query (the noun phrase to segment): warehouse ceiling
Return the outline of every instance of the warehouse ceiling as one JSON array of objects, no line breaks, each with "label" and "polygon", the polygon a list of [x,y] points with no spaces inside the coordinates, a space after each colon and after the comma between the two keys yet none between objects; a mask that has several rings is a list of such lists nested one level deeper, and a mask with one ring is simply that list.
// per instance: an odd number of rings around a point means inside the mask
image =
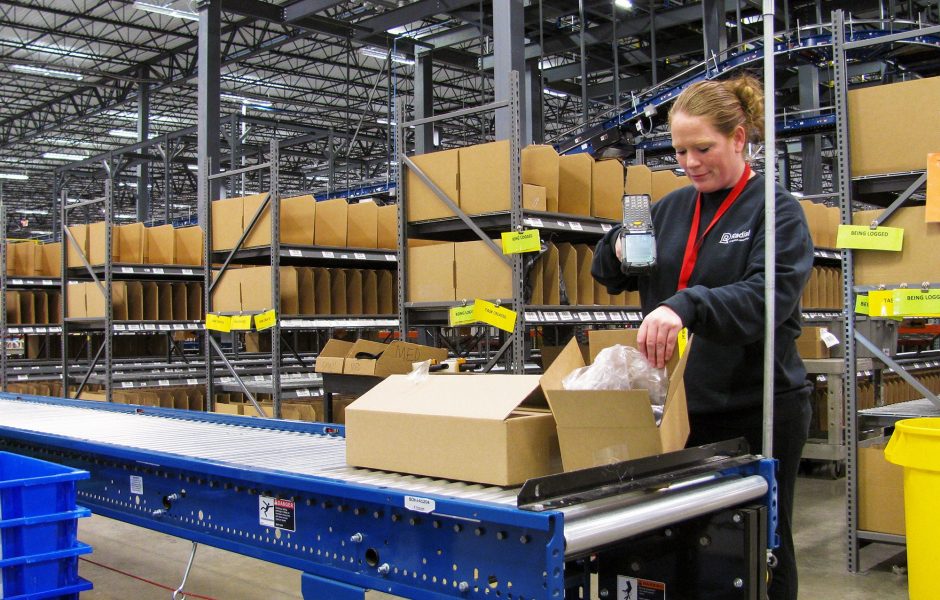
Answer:
[{"label": "warehouse ceiling", "polygon": [[[390,156],[389,108],[399,101],[411,104],[414,52],[432,52],[434,111],[440,113],[492,101],[492,6],[479,0],[357,1],[313,0],[222,0],[222,137],[240,136],[247,154],[266,149],[270,139],[305,135],[307,140],[284,151],[283,165],[292,191],[327,191],[331,152],[335,169],[334,189],[387,181]],[[138,97],[143,85],[149,89],[151,146],[130,154],[118,182],[116,215],[129,219],[133,213],[137,165],[151,165],[152,217],[162,217],[166,203],[173,218],[190,216],[195,200],[195,131],[167,139],[159,137],[196,126],[197,0],[4,0],[0,10],[0,174],[29,176],[27,180],[0,179],[11,238],[40,235],[53,229],[52,207],[57,168],[133,144],[137,138]],[[634,1],[634,8],[622,9],[611,0],[583,0],[583,17],[590,122],[595,122],[614,107],[612,32],[616,26],[621,105],[631,95],[703,61],[702,3],[682,0]],[[581,16],[578,3],[571,0],[529,0],[524,4],[527,51],[543,65],[545,137],[552,140],[582,126],[581,85]],[[845,8],[858,17],[876,18],[884,14],[877,2],[790,2],[778,9],[778,31],[827,19],[833,8]],[[493,139],[494,126],[491,117],[473,116],[439,125],[440,146],[449,147]],[[868,59],[887,66],[882,76],[895,76],[900,68],[915,76],[936,72],[937,56],[908,48]],[[736,11],[740,9],[742,40],[760,36],[760,0],[726,0],[728,44],[737,43]],[[77,168],[63,184],[70,198],[101,195],[103,169],[98,164]],[[898,3],[903,10],[937,23],[936,1]],[[793,101],[792,83],[783,78],[780,93],[785,103]],[[174,158],[168,178],[164,173],[163,152]],[[651,12],[655,13],[655,51],[651,43]]]}]

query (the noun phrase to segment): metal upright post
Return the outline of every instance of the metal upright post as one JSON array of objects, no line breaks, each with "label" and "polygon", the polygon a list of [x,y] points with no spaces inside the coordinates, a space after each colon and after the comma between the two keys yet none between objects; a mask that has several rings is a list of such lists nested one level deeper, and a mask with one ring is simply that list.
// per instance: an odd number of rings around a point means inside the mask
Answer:
[{"label": "metal upright post", "polygon": [[[523,227],[522,199],[521,195],[522,187],[520,162],[521,148],[521,137],[520,74],[517,70],[509,73],[510,94],[508,110],[510,114],[511,124],[510,148],[510,223],[512,231],[522,232]],[[525,361],[524,277],[522,255],[517,253],[511,256],[511,268],[513,299],[513,309],[517,314],[515,325],[512,333],[513,347],[510,359],[510,367],[513,373],[524,373]]]},{"label": "metal upright post", "polygon": [[763,415],[764,423],[762,453],[768,458],[773,458],[774,384],[775,323],[776,277],[775,265],[776,253],[776,160],[775,107],[774,0],[764,0],[763,19],[764,71],[765,186],[765,252],[764,263],[765,327],[763,403]]},{"label": "metal upright post", "polygon": [[104,348],[105,398],[106,402],[112,402],[113,375],[112,371],[113,363],[113,304],[113,268],[112,259],[113,239],[114,181],[115,171],[113,158],[109,157],[110,168],[108,173],[108,177],[105,181],[105,254],[104,258],[105,272],[104,290],[105,294],[105,321],[103,342]]},{"label": "metal upright post", "polygon": [[[213,311],[211,285],[213,280],[212,239],[212,221],[211,198],[205,202],[198,204],[199,218],[199,223],[203,228],[203,250],[204,272],[203,306],[204,310],[203,318]],[[214,388],[212,331],[205,328],[203,332],[206,386],[205,411],[210,412],[214,411]],[[209,199],[209,180],[207,176],[198,178],[201,194]]]},{"label": "metal upright post", "polygon": [[0,223],[2,227],[2,239],[0,239],[0,337],[4,345],[0,358],[0,390],[7,392],[7,375],[8,345],[9,341],[6,303],[7,281],[7,221],[6,206],[0,201]]},{"label": "metal upright post", "polygon": [[280,323],[282,318],[280,296],[280,206],[279,183],[279,147],[278,140],[274,139],[270,143],[270,184],[271,244],[270,261],[272,282],[271,287],[272,293],[271,304],[276,313],[276,319],[271,331],[272,376],[273,417],[281,418],[281,330]]},{"label": "metal upright post", "polygon": [[[859,555],[857,528],[857,432],[856,363],[855,320],[853,292],[854,284],[854,260],[851,250],[842,249],[843,328],[844,351],[843,368],[843,395],[845,411],[847,559],[848,572],[857,572]],[[847,90],[848,86],[845,41],[844,14],[842,10],[832,12],[832,27],[834,86],[833,96],[836,116],[836,174],[835,181],[839,195],[841,224],[852,224],[852,186],[848,125]]]},{"label": "metal upright post", "polygon": [[404,112],[401,100],[395,106],[394,144],[394,157],[399,166],[395,170],[398,222],[398,229],[397,233],[398,241],[396,252],[397,260],[397,287],[398,309],[400,340],[407,340],[407,332],[409,326],[405,304],[408,279],[406,266],[407,258],[407,213],[406,200],[407,196],[406,183],[406,178],[403,174],[402,158],[405,153],[405,144],[403,132]]},{"label": "metal upright post", "polygon": [[62,249],[60,255],[60,276],[61,298],[60,304],[61,326],[61,338],[60,343],[61,347],[62,373],[62,397],[70,398],[69,387],[69,377],[68,330],[67,317],[68,293],[67,276],[68,262],[67,258],[70,244],[66,231],[68,224],[66,207],[67,203],[67,190],[63,188],[57,192],[60,198],[59,215],[60,238]]}]

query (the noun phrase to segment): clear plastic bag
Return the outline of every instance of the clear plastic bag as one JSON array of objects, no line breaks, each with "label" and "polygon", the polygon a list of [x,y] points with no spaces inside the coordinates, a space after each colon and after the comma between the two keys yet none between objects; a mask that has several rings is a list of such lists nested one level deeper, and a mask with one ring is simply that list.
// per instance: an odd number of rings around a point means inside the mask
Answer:
[{"label": "clear plastic bag", "polygon": [[647,389],[653,406],[663,406],[668,388],[668,378],[665,369],[655,369],[636,348],[617,344],[601,350],[591,365],[577,369],[564,378],[562,382],[564,389],[573,390],[616,390]]},{"label": "clear plastic bag", "polygon": [[426,360],[420,363],[415,363],[413,370],[407,375],[409,381],[413,384],[417,384],[423,382],[429,377],[430,373],[431,360]]}]

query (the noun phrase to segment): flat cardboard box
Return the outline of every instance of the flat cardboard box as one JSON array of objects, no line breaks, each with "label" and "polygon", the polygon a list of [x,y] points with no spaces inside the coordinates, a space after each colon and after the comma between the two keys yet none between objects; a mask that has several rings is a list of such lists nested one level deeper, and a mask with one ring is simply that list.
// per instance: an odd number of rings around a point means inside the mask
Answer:
[{"label": "flat cardboard box", "polygon": [[372,270],[362,270],[362,313],[366,315],[374,315],[379,314],[378,285],[378,279],[376,271]]},{"label": "flat cardboard box", "polygon": [[[430,360],[441,362],[447,358],[447,349],[437,348],[395,340],[388,344],[384,344],[365,340],[358,340],[348,352],[344,367],[344,373],[382,377],[387,377],[394,374],[406,374],[412,372],[414,363]],[[379,356],[375,359],[363,358],[355,358],[360,351]]]},{"label": "flat cardboard box", "polygon": [[8,291],[5,293],[6,297],[6,317],[9,325],[17,325],[21,324],[20,295],[18,291]]},{"label": "flat cardboard box", "polygon": [[676,175],[670,170],[660,170],[651,172],[651,198],[653,202],[657,202],[666,195],[674,190],[678,187]]},{"label": "flat cardboard box", "polygon": [[125,283],[126,289],[125,293],[126,297],[127,319],[135,321],[139,321],[144,319],[144,311],[143,286],[141,282],[135,282],[131,281]]},{"label": "flat cardboard box", "polygon": [[557,246],[561,280],[564,284],[564,289],[560,291],[562,304],[579,305],[578,292],[578,265],[577,254],[573,246],[569,243],[559,243]]},{"label": "flat cardboard box", "polygon": [[344,365],[346,357],[354,343],[332,338],[327,341],[317,356],[315,364],[315,372],[324,373],[343,373]]},{"label": "flat cardboard box", "polygon": [[542,300],[545,305],[556,306],[561,304],[560,289],[561,273],[558,248],[554,243],[548,243],[546,251],[542,258],[542,267],[543,295]]},{"label": "flat cardboard box", "polygon": [[[459,206],[459,149],[452,149],[410,157],[416,166],[420,168],[424,174],[450,198],[453,203]],[[408,222],[420,221],[450,217],[455,215],[411,169],[406,168],[406,213]]]},{"label": "flat cardboard box", "polygon": [[204,240],[203,231],[200,226],[193,226],[189,227],[177,228],[174,231],[174,239],[176,264],[183,265],[201,266],[203,263],[203,244]]},{"label": "flat cardboard box", "polygon": [[426,246],[410,247],[407,251],[407,299],[411,302],[423,302],[454,301],[456,297],[455,252],[455,243],[441,243]]},{"label": "flat cardboard box", "polygon": [[308,267],[297,268],[298,294],[299,315],[311,316],[316,314],[316,294],[313,269]]},{"label": "flat cardboard box", "polygon": [[594,280],[591,274],[591,265],[593,261],[593,252],[589,246],[585,244],[577,244],[573,246],[576,252],[577,274],[578,305],[591,305],[596,304],[594,294]]},{"label": "flat cardboard box", "polygon": [[[547,398],[557,425],[562,458],[565,472],[649,456],[682,449],[688,437],[689,427],[683,376],[688,352],[680,359],[677,352],[667,365],[669,384],[661,426],[656,426],[647,390],[612,391],[606,390],[565,390],[562,386],[562,379],[575,369],[586,365],[576,339],[572,339],[541,377],[541,386]],[[601,349],[618,343],[635,347],[637,330],[619,330],[589,331],[590,361],[594,360]]]},{"label": "flat cardboard box", "polygon": [[362,274],[360,270],[356,269],[347,269],[345,272],[346,292],[345,293],[347,314],[354,315],[363,315],[362,290]]},{"label": "flat cardboard box", "polygon": [[[88,253],[89,263],[93,266],[103,265],[106,257],[105,251],[106,241],[105,237],[106,231],[104,220],[99,222],[91,223],[88,227]],[[112,228],[112,243],[111,252],[113,261],[118,262],[120,246],[120,236],[118,228]]]},{"label": "flat cardboard box", "polygon": [[87,316],[86,301],[86,294],[85,296],[86,287],[85,283],[69,282],[66,292],[67,300],[65,316],[68,318],[83,318]]},{"label": "flat cardboard box", "polygon": [[[240,276],[241,296],[241,311],[248,312],[262,312],[276,307],[272,304],[271,267],[252,267],[241,270]],[[297,276],[296,268],[281,266],[280,271],[280,306],[277,315],[295,315],[299,313]]]},{"label": "flat cardboard box", "polygon": [[[854,251],[856,285],[896,284],[905,283],[918,288],[923,281],[935,282],[940,281],[940,261],[936,260],[937,248],[940,243],[940,223],[926,223],[925,206],[900,208],[883,225],[904,228],[904,234],[902,252],[864,251]],[[882,210],[856,212],[853,219],[854,224],[869,224]]]},{"label": "flat cardboard box", "polygon": [[314,288],[316,297],[315,304],[316,314],[323,315],[327,315],[332,314],[331,281],[330,268],[313,268],[314,284]]},{"label": "flat cardboard box", "polygon": [[903,485],[903,467],[888,462],[884,456],[885,443],[877,443],[870,446],[862,446],[858,447],[859,483],[859,529],[897,535],[906,535]]},{"label": "flat cardboard box", "polygon": [[331,247],[346,247],[347,243],[346,235],[347,231],[347,218],[348,204],[344,198],[322,201],[317,204],[314,231],[314,244],[318,246]]},{"label": "flat cardboard box", "polygon": [[624,190],[624,194],[634,195],[639,194],[646,194],[652,196],[652,172],[646,165],[629,165],[626,170],[626,177]]},{"label": "flat cardboard box", "polygon": [[341,269],[329,269],[330,281],[330,298],[331,314],[338,315],[344,315],[348,314],[346,298],[346,273]]},{"label": "flat cardboard box", "polygon": [[346,458],[349,465],[502,486],[518,485],[529,479],[558,472],[557,445],[554,422],[545,407],[536,375],[485,375],[467,377],[431,377],[415,382],[404,375],[391,375],[346,408]]},{"label": "flat cardboard box", "polygon": [[546,188],[542,186],[538,186],[527,184],[523,184],[522,197],[522,205],[524,210],[547,211]]},{"label": "flat cardboard box", "polygon": [[[212,251],[230,250],[234,248],[241,236],[244,228],[243,219],[243,206],[246,198],[237,197],[211,201],[211,216],[212,222],[211,233]],[[247,198],[263,198],[266,194],[256,194]]]},{"label": "flat cardboard box", "polygon": [[147,240],[146,244],[147,252],[147,263],[154,265],[172,265],[176,264],[176,247],[175,234],[173,226],[168,224],[160,226],[147,228]]},{"label": "flat cardboard box", "polygon": [[521,176],[523,184],[545,187],[546,192],[546,211],[551,212],[558,212],[560,159],[554,147],[550,145],[531,145],[521,149]]},{"label": "flat cardboard box", "polygon": [[242,311],[242,295],[240,279],[242,269],[229,269],[215,276],[220,277],[212,289],[212,312],[221,313],[236,313]]},{"label": "flat cardboard box", "polygon": [[30,277],[37,275],[37,272],[40,261],[37,261],[37,255],[38,245],[30,241],[9,243],[7,247],[7,252],[12,255],[13,261],[13,274],[21,276]]},{"label": "flat cardboard box", "polygon": [[527,305],[540,305],[544,304],[543,291],[544,287],[543,268],[543,263],[547,253],[543,252],[538,257],[533,265],[528,271],[524,289],[527,294],[525,300]]},{"label": "flat cardboard box", "polygon": [[395,313],[397,310],[397,287],[395,281],[396,277],[392,271],[376,271],[377,281],[378,314],[386,315]]},{"label": "flat cardboard box", "polygon": [[459,206],[466,214],[470,215],[509,210],[510,206],[510,144],[508,139],[494,142],[459,148],[458,154],[459,190]]},{"label": "flat cardboard box", "polygon": [[614,220],[618,222],[622,221],[622,199],[625,182],[623,166],[618,159],[595,161],[593,166],[592,195],[591,214],[596,217]]},{"label": "flat cardboard box", "polygon": [[[280,199],[280,243],[288,245],[310,246],[314,244],[315,221],[317,205],[316,199],[309,195],[300,196]],[[270,201],[265,207],[254,227],[247,237],[244,244],[244,248],[266,247],[271,245],[271,206]],[[258,196],[246,197],[243,202],[243,212],[242,219],[244,228],[248,225],[267,195],[263,194]]]},{"label": "flat cardboard box", "polygon": [[203,283],[189,282],[187,285],[187,320],[204,320],[204,302]]},{"label": "flat cardboard box", "polygon": [[80,256],[84,255],[87,260],[88,252],[88,226],[83,224],[71,225],[67,228],[74,239],[75,244],[70,240],[65,239],[62,241],[67,242],[67,267],[71,268],[83,267],[83,262]]},{"label": "flat cardboard box", "polygon": [[119,234],[115,238],[119,245],[118,258],[119,262],[131,264],[142,264],[147,256],[147,251],[148,237],[146,234],[146,229],[143,223],[132,223],[124,225],[119,225],[115,229]]},{"label": "flat cardboard box", "polygon": [[40,249],[41,258],[40,263],[39,275],[46,277],[61,277],[61,262],[62,242],[43,244]]},{"label": "flat cardboard box", "polygon": [[796,340],[798,353],[801,358],[808,359],[816,359],[829,358],[829,349],[822,339],[822,334],[825,328],[812,326],[803,326],[801,335]]},{"label": "flat cardboard box", "polygon": [[[927,155],[940,149],[940,121],[937,117],[934,98],[940,97],[940,76],[850,90],[848,94],[848,114],[851,166],[852,176],[912,171],[925,168],[925,159]],[[885,136],[884,121],[885,115],[891,115],[891,128],[902,135]]]},{"label": "flat cardboard box", "polygon": [[559,199],[558,212],[566,214],[589,216],[591,212],[592,184],[593,180],[593,159],[589,154],[581,153],[572,155],[559,156]]},{"label": "flat cardboard box", "polygon": [[377,207],[377,240],[376,247],[380,249],[386,249],[393,250],[398,247],[398,206],[393,204],[388,205]]},{"label": "flat cardboard box", "polygon": [[372,249],[377,247],[378,217],[378,208],[374,202],[367,201],[354,204],[349,204],[347,216],[347,246],[351,248],[361,248]]},{"label": "flat cardboard box", "polygon": [[[500,254],[495,253],[486,242],[480,241],[461,242],[455,243],[455,299],[511,299],[512,291],[511,268]],[[496,245],[501,248],[501,244],[497,239]]]}]

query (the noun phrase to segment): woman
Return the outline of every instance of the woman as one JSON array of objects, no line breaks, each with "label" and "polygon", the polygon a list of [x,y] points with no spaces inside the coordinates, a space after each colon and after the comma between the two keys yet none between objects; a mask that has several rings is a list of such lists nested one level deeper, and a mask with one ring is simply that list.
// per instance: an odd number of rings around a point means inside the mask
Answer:
[{"label": "woman", "polygon": [[[591,274],[612,293],[639,289],[645,317],[638,333],[639,349],[660,368],[675,352],[678,332],[686,327],[695,338],[684,374],[691,430],[689,447],[744,436],[755,453],[761,451],[762,439],[764,304],[764,178],[750,170],[745,153],[747,142],[762,138],[763,98],[760,82],[748,75],[733,80],[698,82],[682,92],[668,113],[675,156],[693,185],[672,192],[653,206],[652,217],[656,232],[658,264],[650,275],[627,277],[620,270],[621,251],[618,227],[607,234],[596,248]],[[794,490],[800,454],[807,436],[811,412],[806,371],[794,345],[800,333],[800,299],[813,265],[813,247],[801,206],[787,191],[776,187],[776,301],[774,429],[774,457],[779,460],[778,493],[780,547],[775,550],[778,565],[773,571],[770,599],[797,599],[797,576],[791,529]]]}]

